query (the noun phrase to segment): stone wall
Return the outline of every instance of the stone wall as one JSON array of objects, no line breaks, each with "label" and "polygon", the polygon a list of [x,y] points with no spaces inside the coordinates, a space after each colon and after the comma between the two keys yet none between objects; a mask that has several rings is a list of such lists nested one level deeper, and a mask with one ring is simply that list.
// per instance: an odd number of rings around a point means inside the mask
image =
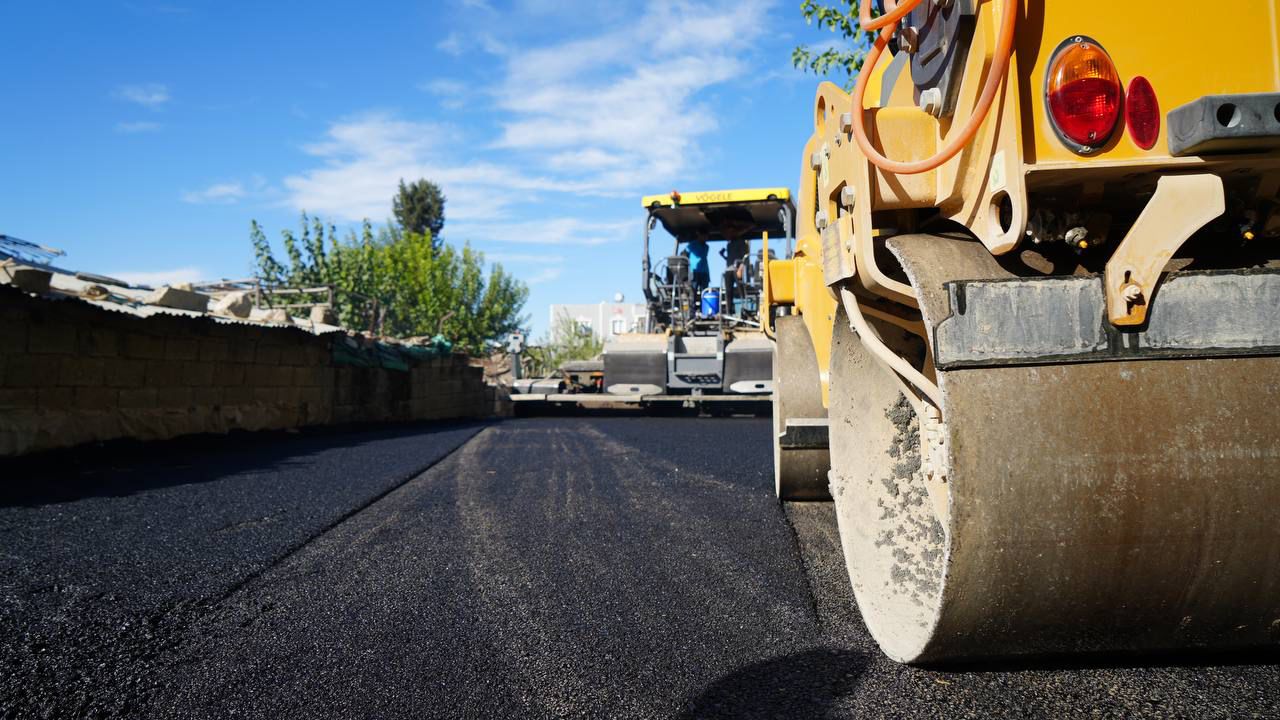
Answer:
[{"label": "stone wall", "polygon": [[[481,367],[470,367],[465,356],[424,358],[395,353],[397,368],[377,366],[378,349],[366,350],[376,366],[359,367],[341,363],[335,356],[351,357],[355,341],[340,333],[318,337],[302,329],[216,321],[210,317],[158,315],[145,318],[75,300],[50,300],[28,295],[12,287],[0,286],[0,457],[120,438],[159,439],[191,434],[365,422],[486,417],[495,412],[494,389],[484,385]],[[345,343],[344,353],[334,353],[335,343]]]}]

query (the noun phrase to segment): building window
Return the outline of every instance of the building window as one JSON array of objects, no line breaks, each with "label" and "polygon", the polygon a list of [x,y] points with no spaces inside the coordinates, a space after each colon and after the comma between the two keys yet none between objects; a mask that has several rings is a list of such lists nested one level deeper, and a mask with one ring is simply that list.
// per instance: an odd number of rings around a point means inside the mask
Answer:
[{"label": "building window", "polygon": [[616,318],[612,320],[611,327],[612,334],[617,335],[623,334],[625,331],[625,320],[622,318]]}]

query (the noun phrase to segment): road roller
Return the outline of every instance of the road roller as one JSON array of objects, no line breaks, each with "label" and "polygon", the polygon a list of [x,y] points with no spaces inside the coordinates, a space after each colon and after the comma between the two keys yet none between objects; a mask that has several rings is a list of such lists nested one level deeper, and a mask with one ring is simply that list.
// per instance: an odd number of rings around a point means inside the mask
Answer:
[{"label": "road roller", "polygon": [[[860,3],[858,24],[874,38],[852,91],[822,82],[812,107],[814,131],[803,148],[795,254],[766,263],[765,326],[776,339],[775,475],[780,498],[833,500],[849,575],[863,620],[883,651],[899,663],[930,663],[1042,654],[1274,647],[1280,640],[1280,111],[1280,0],[1240,0],[1230,3],[1007,0],[889,0]],[[822,426],[825,450],[787,441],[793,431]]]}]

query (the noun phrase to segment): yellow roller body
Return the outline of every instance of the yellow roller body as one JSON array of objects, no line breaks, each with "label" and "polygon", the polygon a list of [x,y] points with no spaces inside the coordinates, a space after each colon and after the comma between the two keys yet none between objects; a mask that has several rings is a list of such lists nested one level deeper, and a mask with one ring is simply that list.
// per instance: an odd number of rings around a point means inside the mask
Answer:
[{"label": "yellow roller body", "polygon": [[[852,119],[859,112],[871,147],[898,162],[920,161],[947,145],[973,115],[996,54],[1005,0],[924,5],[902,21],[925,47],[947,13],[971,13],[947,27],[970,44],[948,61],[959,69],[947,113],[928,108],[922,93],[942,75],[912,77],[921,57],[885,54],[874,68],[862,108],[834,84],[823,83],[814,97],[814,132],[804,146],[798,208],[797,259],[778,269],[778,297],[765,299],[800,316],[810,335],[830,422],[830,480],[850,575],[864,620],[886,654],[904,663],[1046,653],[1272,645],[1280,643],[1280,465],[1280,114],[1272,136],[1266,112],[1280,99],[1280,0],[1246,0],[1218,8],[1239,32],[1216,40],[1190,21],[1204,9],[1190,0],[1161,3],[1019,1],[1011,59],[983,122],[961,152],[927,172],[910,175],[881,170],[858,149]],[[1160,128],[1155,146],[1141,148],[1124,122],[1097,148],[1072,147],[1055,128],[1047,103],[1048,70],[1056,50],[1075,42],[1103,46],[1125,88],[1143,76],[1159,98]],[[1236,103],[1247,109],[1250,138],[1232,136]]]}]

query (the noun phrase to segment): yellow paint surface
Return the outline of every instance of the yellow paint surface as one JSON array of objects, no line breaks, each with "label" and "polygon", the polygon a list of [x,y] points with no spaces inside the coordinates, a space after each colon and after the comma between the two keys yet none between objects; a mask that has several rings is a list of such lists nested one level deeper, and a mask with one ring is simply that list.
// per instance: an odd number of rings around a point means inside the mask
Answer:
[{"label": "yellow paint surface", "polygon": [[[771,199],[790,200],[790,189],[784,188],[765,188],[709,191],[680,193],[679,205],[713,204],[722,203],[753,202]],[[670,193],[662,195],[650,195],[642,197],[642,207],[665,206],[673,207],[677,205]]]},{"label": "yellow paint surface", "polygon": [[[1168,156],[1168,137],[1163,118],[1171,110],[1207,95],[1280,91],[1280,0],[1233,0],[1211,3],[1188,0],[1143,1],[1125,0],[1024,1],[1014,52],[1023,102],[1023,144],[1026,163],[1156,158]],[[1104,148],[1087,156],[1078,155],[1058,141],[1045,107],[1045,73],[1060,42],[1080,35],[1097,41],[1111,56],[1125,90],[1136,75],[1149,79],[1159,100],[1162,128],[1156,144],[1150,151],[1137,147],[1121,127]]]}]

